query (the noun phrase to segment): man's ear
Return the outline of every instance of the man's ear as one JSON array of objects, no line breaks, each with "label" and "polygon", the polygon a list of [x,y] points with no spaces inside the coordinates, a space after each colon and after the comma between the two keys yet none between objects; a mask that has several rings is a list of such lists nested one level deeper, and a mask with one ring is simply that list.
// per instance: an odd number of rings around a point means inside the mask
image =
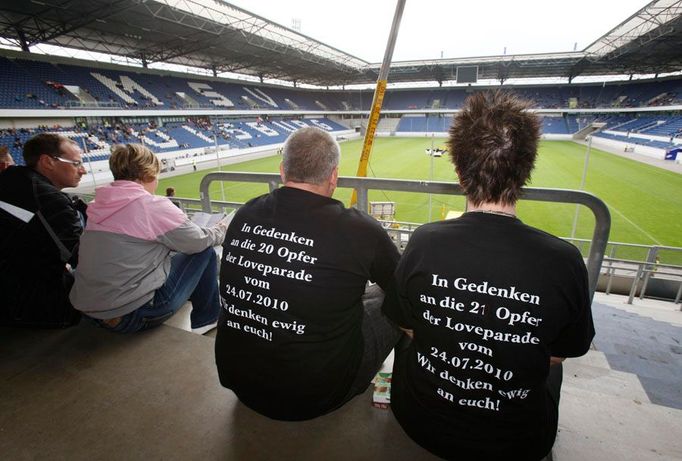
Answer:
[{"label": "man's ear", "polygon": [[335,190],[337,186],[338,178],[338,166],[336,166],[332,171],[332,172],[329,178],[329,184],[331,196]]},{"label": "man's ear", "polygon": [[286,179],[284,173],[283,166],[283,162],[280,162],[279,168],[281,180],[282,180],[282,183],[286,183]]},{"label": "man's ear", "polygon": [[332,171],[330,178],[330,182],[335,188],[338,181],[338,166],[336,166]]}]

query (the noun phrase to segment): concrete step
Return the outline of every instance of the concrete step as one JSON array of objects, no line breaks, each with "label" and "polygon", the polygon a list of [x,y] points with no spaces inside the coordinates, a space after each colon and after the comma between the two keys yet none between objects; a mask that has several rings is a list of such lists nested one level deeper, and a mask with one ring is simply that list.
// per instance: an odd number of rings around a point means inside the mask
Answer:
[{"label": "concrete step", "polygon": [[553,461],[579,461],[592,460],[647,461],[682,460],[682,441],[678,435],[682,417],[682,410],[662,406],[652,403],[637,374],[611,369],[609,361],[614,357],[593,349],[584,356],[576,359],[567,359],[564,363],[564,377],[560,407],[559,430],[553,450]]},{"label": "concrete step", "polygon": [[[628,296],[613,294],[608,295],[598,292],[595,295],[595,302],[610,306],[620,311],[620,315],[631,317],[632,314],[651,319],[667,323],[674,326],[682,326],[682,306],[668,301],[657,300],[649,298],[640,299],[636,296],[633,300],[633,304],[627,304]],[[593,313],[598,315],[599,311],[593,308]]]},{"label": "concrete step", "polygon": [[83,322],[76,327],[64,330],[15,330],[0,328],[0,458],[4,460],[32,460],[44,457],[61,460],[188,460],[281,461],[346,460],[429,461],[437,459],[406,436],[389,410],[372,407],[372,387],[338,410],[313,420],[293,423],[272,420],[257,414],[240,403],[232,392],[220,386],[216,370],[212,339],[165,326],[133,335],[116,335]]},{"label": "concrete step", "polygon": [[682,387],[680,384],[680,380],[675,381],[666,376],[665,378],[659,378],[644,376],[640,376],[639,378],[642,385],[646,390],[652,403],[682,410]]},{"label": "concrete step", "polygon": [[[671,325],[675,325],[679,326],[682,322],[682,313],[680,310],[679,304],[668,303],[668,305],[663,305],[662,307],[654,306],[645,311],[636,305],[630,305],[625,303],[618,307],[627,312],[639,315],[643,317],[667,323]],[[642,302],[638,298],[635,302]]]},{"label": "concrete step", "polygon": [[[567,382],[562,391],[560,410],[559,431],[553,451],[555,461],[616,460],[623,461],[682,460],[682,440],[679,436],[682,411],[645,402],[621,397],[602,390],[597,391],[585,389]],[[595,388],[602,389],[602,383]]]},{"label": "concrete step", "polygon": [[564,380],[562,388],[562,396],[564,389],[585,390],[621,398],[631,401],[637,404],[651,402],[639,379],[636,375],[630,373],[613,370],[606,367],[589,365],[577,362],[572,359],[569,359],[564,362]]},{"label": "concrete step", "polygon": [[594,349],[589,350],[588,353],[581,357],[567,359],[564,363],[564,371],[567,365],[586,365],[590,366],[611,369],[607,359],[606,355],[602,352],[593,348]]}]

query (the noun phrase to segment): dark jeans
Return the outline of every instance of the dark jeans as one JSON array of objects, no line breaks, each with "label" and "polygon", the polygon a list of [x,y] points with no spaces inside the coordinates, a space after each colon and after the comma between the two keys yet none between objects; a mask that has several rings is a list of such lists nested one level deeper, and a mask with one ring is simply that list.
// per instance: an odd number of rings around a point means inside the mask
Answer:
[{"label": "dark jeans", "polygon": [[198,328],[216,322],[220,309],[220,303],[217,279],[217,260],[214,248],[210,247],[201,252],[190,255],[179,253],[172,257],[170,272],[164,284],[155,291],[154,298],[134,311],[121,317],[121,321],[114,328],[100,321],[97,322],[105,328],[122,333],[130,333],[152,328],[160,325],[176,313],[188,299],[192,302],[192,310],[190,316],[192,328]]},{"label": "dark jeans", "polygon": [[550,451],[555,441],[558,427],[560,393],[563,379],[563,367],[561,363],[550,366],[549,374],[546,383],[546,389],[548,401],[548,417],[550,424],[550,430],[548,433],[547,448],[548,454]]},{"label": "dark jeans", "polygon": [[401,338],[402,331],[382,313],[381,308],[384,298],[384,293],[378,285],[372,285],[367,288],[362,298],[364,309],[362,323],[362,330],[364,345],[363,356],[355,379],[345,399],[344,403],[366,390],[371,381],[381,367],[387,356]]}]

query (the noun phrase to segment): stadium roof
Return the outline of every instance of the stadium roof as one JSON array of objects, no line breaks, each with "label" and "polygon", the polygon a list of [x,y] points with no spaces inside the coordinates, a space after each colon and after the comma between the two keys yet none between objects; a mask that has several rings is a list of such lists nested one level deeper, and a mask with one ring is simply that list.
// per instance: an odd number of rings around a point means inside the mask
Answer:
[{"label": "stadium roof", "polygon": [[[242,9],[219,0],[3,0],[0,5],[0,36],[27,51],[30,47],[41,43],[138,59],[144,63],[161,62],[210,69],[217,73],[227,72],[320,85],[362,84],[375,82],[381,65],[370,63]],[[388,80],[394,82],[454,80],[458,65],[478,65],[479,79],[506,80],[512,78],[551,77],[571,78],[582,76],[665,73],[682,70],[682,0],[654,0],[581,52],[533,54],[393,62]]]},{"label": "stadium roof", "polygon": [[356,80],[361,76],[368,63],[325,44],[224,2],[211,0],[4,0],[0,4],[0,37],[11,40],[25,51],[31,46],[41,43],[138,59],[144,63],[161,62],[211,69],[218,73],[230,72],[288,80],[298,80],[322,85]]}]

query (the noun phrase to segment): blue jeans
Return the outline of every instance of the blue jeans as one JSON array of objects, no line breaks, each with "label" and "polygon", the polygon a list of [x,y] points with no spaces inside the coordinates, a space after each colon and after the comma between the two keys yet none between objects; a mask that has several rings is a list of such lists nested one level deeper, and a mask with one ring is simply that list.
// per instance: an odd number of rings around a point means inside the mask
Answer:
[{"label": "blue jeans", "polygon": [[176,313],[188,299],[192,302],[192,310],[190,316],[192,328],[198,328],[216,322],[220,311],[220,302],[217,278],[217,257],[213,248],[209,247],[201,252],[189,255],[179,253],[172,257],[170,272],[164,284],[155,291],[154,298],[134,311],[121,317],[121,321],[115,327],[111,327],[101,322],[97,322],[103,327],[113,331],[124,333],[131,333],[156,327],[162,324]]}]

